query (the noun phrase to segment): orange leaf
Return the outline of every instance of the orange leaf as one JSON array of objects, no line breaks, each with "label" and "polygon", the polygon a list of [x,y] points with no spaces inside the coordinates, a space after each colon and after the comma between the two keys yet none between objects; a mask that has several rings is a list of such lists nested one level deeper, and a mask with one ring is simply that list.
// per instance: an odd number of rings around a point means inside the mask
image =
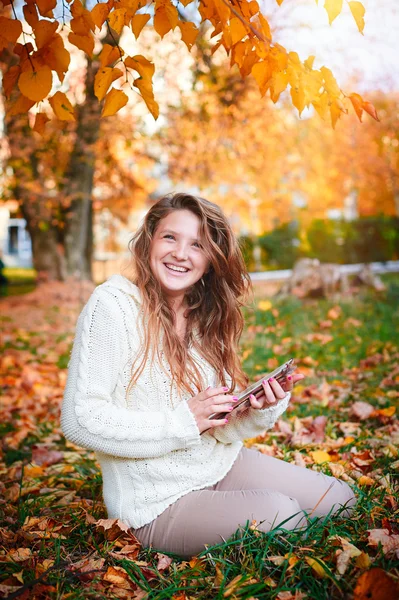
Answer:
[{"label": "orange leaf", "polygon": [[56,7],[57,1],[58,0],[36,0],[36,3],[40,12],[42,16],[45,16]]},{"label": "orange leaf", "polygon": [[20,67],[18,65],[14,65],[7,71],[3,77],[3,88],[5,96],[8,98],[10,97],[11,93],[15,86],[21,71]]},{"label": "orange leaf", "polygon": [[68,69],[70,62],[70,53],[65,49],[63,41],[59,34],[55,34],[51,41],[41,52],[42,59],[52,70],[56,71],[61,82],[64,80],[65,74]]},{"label": "orange leaf", "polygon": [[106,3],[97,3],[91,11],[91,14],[93,21],[97,28],[101,29],[101,28],[108,16],[110,11],[110,6]]},{"label": "orange leaf", "polygon": [[165,6],[161,6],[156,9],[154,19],[154,27],[155,31],[159,34],[161,38],[172,29]]},{"label": "orange leaf", "polygon": [[192,22],[179,22],[178,25],[181,31],[181,39],[186,45],[189,51],[191,51],[191,49],[196,40],[199,31]]},{"label": "orange leaf", "polygon": [[136,37],[137,40],[143,28],[150,19],[152,17],[148,14],[137,14],[139,15],[135,15],[131,21],[131,27],[135,37]]},{"label": "orange leaf", "polygon": [[21,93],[14,104],[12,104],[8,112],[9,116],[13,116],[19,114],[28,112],[31,107],[36,103],[23,95]]},{"label": "orange leaf", "polygon": [[40,20],[38,24],[34,30],[35,38],[37,46],[39,49],[43,48],[47,44],[48,44],[53,37],[58,27],[58,22],[54,21],[54,22],[44,20]]},{"label": "orange leaf", "polygon": [[234,16],[230,21],[230,29],[232,41],[232,45],[236,44],[237,42],[242,40],[248,33],[247,29],[244,25],[241,20]]},{"label": "orange leaf", "polygon": [[142,55],[136,55],[133,57],[127,57],[124,62],[126,67],[135,69],[139,73],[141,77],[151,79],[154,73],[155,69],[154,64],[152,63]]},{"label": "orange leaf", "polygon": [[[8,43],[15,43],[19,37],[22,33],[22,26],[19,20],[11,19],[1,16],[0,17],[0,25],[1,37]],[[6,47],[6,44],[0,44],[0,50]]]},{"label": "orange leaf", "polygon": [[101,101],[105,96],[108,90],[111,83],[123,75],[122,71],[117,68],[106,67],[99,69],[95,77],[94,84],[94,92],[97,98]]},{"label": "orange leaf", "polygon": [[159,107],[154,98],[152,87],[151,83],[147,80],[142,78],[139,78],[134,81],[133,85],[139,89],[142,96],[148,108],[155,119],[157,119],[159,115]]},{"label": "orange leaf", "polygon": [[359,30],[359,32],[363,34],[363,30],[365,25],[364,17],[365,13],[365,9],[362,3],[358,1],[354,0],[348,2],[351,12],[354,18]]},{"label": "orange leaf", "polygon": [[389,407],[381,409],[379,409],[375,412],[382,416],[388,417],[392,417],[395,413],[396,411],[396,407],[394,406],[389,406]]},{"label": "orange leaf", "polygon": [[32,129],[41,135],[43,135],[46,123],[50,120],[49,119],[46,113],[38,113],[36,114],[35,123]]},{"label": "orange leaf", "polygon": [[375,108],[370,102],[365,101],[364,103],[363,101],[363,109],[369,114],[377,121],[380,121]]},{"label": "orange leaf", "polygon": [[49,102],[57,118],[64,121],[75,121],[74,110],[72,105],[66,96],[63,92],[57,91],[53,96],[49,98]]},{"label": "orange leaf", "polygon": [[121,8],[113,11],[110,15],[108,20],[110,27],[114,30],[119,34],[120,34],[125,24],[125,17],[127,10],[126,8]]},{"label": "orange leaf", "polygon": [[261,61],[253,65],[251,72],[255,79],[257,83],[262,96],[264,96],[271,84],[272,72],[271,64],[267,61]]},{"label": "orange leaf", "polygon": [[35,4],[25,4],[23,7],[23,12],[25,19],[30,26],[34,29],[37,26],[39,19],[36,6]]},{"label": "orange leaf", "polygon": [[103,117],[105,117],[113,115],[121,109],[128,101],[128,96],[121,90],[113,89],[106,95],[104,104],[101,115]]},{"label": "orange leaf", "polygon": [[71,44],[84,51],[87,55],[91,56],[93,54],[94,46],[94,40],[93,36],[89,33],[90,34],[84,36],[76,34],[72,32],[68,34],[68,38]]},{"label": "orange leaf", "polygon": [[363,101],[362,97],[358,94],[357,93],[353,93],[351,94],[350,94],[349,98],[359,119],[359,121],[362,121],[363,105]]},{"label": "orange leaf", "polygon": [[123,50],[119,51],[118,47],[112,46],[109,44],[104,44],[103,48],[99,56],[101,68],[107,66],[113,63],[121,57],[121,52],[123,56]]},{"label": "orange leaf", "polygon": [[354,592],[354,600],[384,600],[397,598],[399,591],[397,584],[382,568],[373,568],[364,573],[358,578]]},{"label": "orange leaf", "polygon": [[43,66],[40,70],[34,71],[26,71],[20,75],[18,82],[19,88],[23,95],[35,102],[40,101],[47,97],[47,96],[51,90],[52,84],[52,74],[51,69],[47,66]]}]

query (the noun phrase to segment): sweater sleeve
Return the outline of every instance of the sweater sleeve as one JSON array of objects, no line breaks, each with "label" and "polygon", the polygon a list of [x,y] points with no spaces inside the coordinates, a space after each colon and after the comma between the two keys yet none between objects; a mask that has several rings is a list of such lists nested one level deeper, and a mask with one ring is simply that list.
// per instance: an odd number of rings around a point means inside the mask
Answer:
[{"label": "sweater sleeve", "polygon": [[79,317],[68,373],[68,377],[61,412],[61,428],[66,438],[77,445],[98,452],[126,458],[141,458],[161,456],[169,452],[201,443],[200,433],[193,415],[186,401],[182,400],[176,408],[162,411],[148,411],[132,410],[113,401],[112,395],[117,383],[119,374],[123,366],[127,333],[123,325],[123,320],[110,310],[100,293],[94,293]]}]

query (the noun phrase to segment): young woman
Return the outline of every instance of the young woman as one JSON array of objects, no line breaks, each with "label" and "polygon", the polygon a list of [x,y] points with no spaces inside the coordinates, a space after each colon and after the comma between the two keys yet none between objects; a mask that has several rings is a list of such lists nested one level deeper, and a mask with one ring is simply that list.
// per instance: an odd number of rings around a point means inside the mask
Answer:
[{"label": "young woman", "polygon": [[237,242],[225,216],[217,205],[196,196],[180,193],[163,197],[149,211],[131,243],[134,273],[131,279],[116,274],[96,288],[79,317],[62,409],[61,422],[64,435],[73,443],[94,451],[102,470],[104,499],[109,518],[118,518],[129,525],[143,546],[188,557],[228,538],[249,521],[255,520],[263,532],[282,523],[284,528],[291,529],[306,522],[305,511],[315,516],[332,514],[345,504],[347,516],[354,501],[354,494],[346,483],[313,471],[304,469],[244,447],[242,441],[270,429],[287,407],[292,386],[304,376],[295,373],[283,388],[274,380],[263,381],[264,394],[259,398],[251,397],[251,407],[221,420],[209,418],[213,413],[231,410],[236,400],[235,393],[248,385],[248,379],[241,368],[237,347],[243,327],[242,302],[250,288],[250,280]]}]

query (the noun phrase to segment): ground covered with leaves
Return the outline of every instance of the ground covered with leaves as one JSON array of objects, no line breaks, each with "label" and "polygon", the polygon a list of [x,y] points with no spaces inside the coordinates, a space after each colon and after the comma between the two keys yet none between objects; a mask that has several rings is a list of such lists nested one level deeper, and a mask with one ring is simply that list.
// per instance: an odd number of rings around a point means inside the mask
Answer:
[{"label": "ground covered with leaves", "polygon": [[142,547],[122,522],[107,519],[101,496],[101,474],[92,454],[67,443],[60,432],[59,413],[73,333],[78,313],[91,290],[90,286],[74,288],[51,284],[28,295],[2,299],[2,337],[0,416],[1,445],[0,456],[0,597],[10,598],[94,598],[209,599],[219,598],[301,600],[345,598],[383,600],[398,598],[399,565],[398,486],[396,477],[399,469],[398,442],[399,354],[397,334],[399,330],[399,277],[389,276],[387,291],[379,295],[364,293],[351,300],[329,301],[257,298],[253,310],[246,310],[247,328],[241,344],[244,365],[251,378],[294,356],[306,379],[296,387],[290,408],[272,431],[244,443],[261,452],[350,482],[359,499],[352,519],[332,518],[312,520],[305,534],[276,530],[264,535],[253,521],[224,544],[208,548],[188,562]]}]

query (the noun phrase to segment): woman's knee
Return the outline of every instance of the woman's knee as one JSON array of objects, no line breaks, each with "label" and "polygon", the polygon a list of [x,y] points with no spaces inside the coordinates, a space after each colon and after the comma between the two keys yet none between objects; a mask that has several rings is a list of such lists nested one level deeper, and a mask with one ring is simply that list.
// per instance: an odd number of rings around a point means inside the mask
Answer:
[{"label": "woman's knee", "polygon": [[303,516],[303,512],[297,500],[296,499],[273,490],[259,490],[261,497],[261,506],[256,508],[253,512],[254,517],[258,524],[258,528],[262,531],[266,532],[276,528],[283,528],[289,530],[295,529],[300,523]]},{"label": "woman's knee", "polygon": [[339,513],[340,516],[349,517],[352,513],[357,501],[355,494],[349,485],[345,482],[336,478],[330,477],[331,482],[323,499],[319,506],[314,510],[313,514],[316,516],[320,516],[333,515]]}]

